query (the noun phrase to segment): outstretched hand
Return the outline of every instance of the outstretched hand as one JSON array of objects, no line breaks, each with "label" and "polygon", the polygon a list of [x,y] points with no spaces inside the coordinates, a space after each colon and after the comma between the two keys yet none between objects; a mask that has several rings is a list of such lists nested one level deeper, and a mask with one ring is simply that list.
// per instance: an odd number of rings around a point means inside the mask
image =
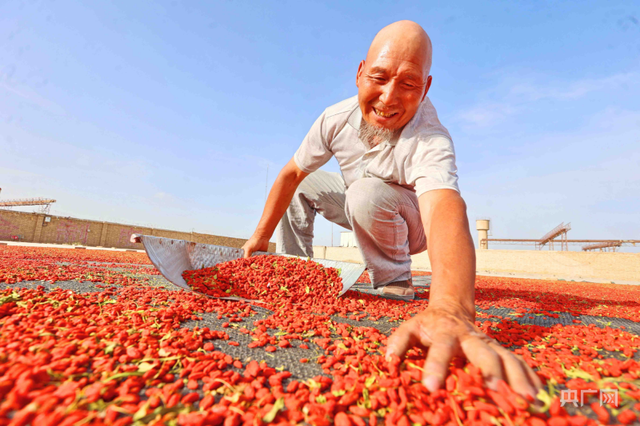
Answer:
[{"label": "outstretched hand", "polygon": [[429,307],[401,325],[389,338],[386,356],[396,355],[401,357],[414,346],[429,348],[424,366],[423,385],[432,392],[442,387],[447,374],[450,361],[454,356],[464,354],[470,362],[481,369],[487,386],[496,391],[498,380],[505,380],[515,391],[524,396],[530,395],[534,398],[543,385],[538,377],[522,358],[506,349],[475,326],[473,321],[463,310],[449,307]]}]

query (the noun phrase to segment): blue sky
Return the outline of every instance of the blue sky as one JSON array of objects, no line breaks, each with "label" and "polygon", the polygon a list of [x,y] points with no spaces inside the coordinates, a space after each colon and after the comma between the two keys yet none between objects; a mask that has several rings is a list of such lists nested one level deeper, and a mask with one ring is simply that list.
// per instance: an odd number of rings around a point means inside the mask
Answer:
[{"label": "blue sky", "polygon": [[[456,146],[461,190],[466,201],[475,239],[475,218],[490,217],[495,238],[538,238],[561,222],[572,222],[571,238],[640,239],[640,4],[630,1],[430,2],[426,1],[362,2],[259,1],[183,2],[147,1],[81,2],[56,0],[0,1],[0,180],[1,198],[56,197],[52,214],[249,238],[261,214],[266,190],[325,107],[356,94],[355,73],[376,31],[399,19],[412,19],[425,27],[434,44],[432,99]],[[331,244],[331,226],[321,218],[316,225],[316,244]],[[334,226],[334,244],[338,244],[341,228]],[[338,171],[334,160],[324,168]]]}]

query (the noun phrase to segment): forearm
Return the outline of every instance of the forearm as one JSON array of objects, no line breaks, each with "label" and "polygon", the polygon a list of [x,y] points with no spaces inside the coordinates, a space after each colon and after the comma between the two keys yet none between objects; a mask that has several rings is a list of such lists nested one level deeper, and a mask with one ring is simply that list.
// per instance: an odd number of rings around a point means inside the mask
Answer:
[{"label": "forearm", "polygon": [[470,319],[475,319],[475,270],[476,266],[475,251],[469,228],[465,203],[459,195],[451,190],[441,190],[433,194],[427,193],[420,197],[419,203],[428,246],[428,252],[432,269],[432,281],[430,289],[429,306],[434,307],[461,308]]},{"label": "forearm", "polygon": [[300,183],[308,174],[301,171],[292,159],[280,172],[274,183],[268,196],[262,216],[254,233],[255,236],[267,239],[271,237],[278,223],[286,211],[297,188]]}]

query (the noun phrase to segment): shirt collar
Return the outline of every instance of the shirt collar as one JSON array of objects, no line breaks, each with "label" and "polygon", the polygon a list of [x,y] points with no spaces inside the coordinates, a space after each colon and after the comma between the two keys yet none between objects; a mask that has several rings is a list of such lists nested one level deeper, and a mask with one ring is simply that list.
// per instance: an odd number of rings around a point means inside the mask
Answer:
[{"label": "shirt collar", "polygon": [[348,118],[348,123],[355,129],[359,131],[362,118],[362,113],[359,104],[356,104],[356,105],[355,109],[351,112]]}]

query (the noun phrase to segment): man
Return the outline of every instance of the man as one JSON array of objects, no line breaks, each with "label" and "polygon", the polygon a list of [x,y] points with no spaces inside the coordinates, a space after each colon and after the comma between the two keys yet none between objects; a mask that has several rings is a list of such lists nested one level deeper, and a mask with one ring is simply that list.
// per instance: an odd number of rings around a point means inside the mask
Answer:
[{"label": "man", "polygon": [[[499,379],[507,380],[517,392],[534,397],[541,386],[540,380],[525,362],[475,327],[474,283],[475,279],[475,252],[466,214],[466,206],[458,191],[453,145],[448,132],[439,122],[434,108],[427,96],[432,80],[430,74],[432,48],[429,37],[419,25],[410,21],[399,21],[384,28],[374,38],[365,60],[360,63],[356,78],[358,96],[329,107],[314,124],[295,155],[279,174],[268,197],[262,217],[253,235],[243,247],[247,256],[256,251],[265,250],[278,222],[277,249],[286,253],[312,257],[313,219],[316,211],[332,222],[353,230],[373,283],[385,297],[413,300],[414,291],[411,284],[410,255],[427,249],[433,269],[429,305],[425,310],[401,325],[388,341],[387,356],[402,356],[413,346],[429,347],[425,364],[423,382],[432,392],[442,386],[452,356],[462,353],[482,370],[489,387],[495,388]],[[333,156],[338,160],[344,180],[338,175],[317,170]]]}]

